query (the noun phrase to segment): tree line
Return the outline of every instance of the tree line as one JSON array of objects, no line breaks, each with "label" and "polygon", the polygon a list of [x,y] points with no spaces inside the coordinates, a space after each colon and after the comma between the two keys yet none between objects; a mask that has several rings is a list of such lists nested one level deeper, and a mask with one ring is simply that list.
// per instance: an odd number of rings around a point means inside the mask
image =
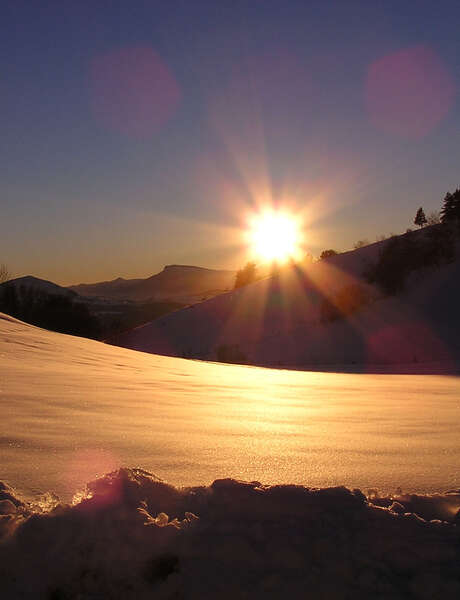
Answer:
[{"label": "tree line", "polygon": [[78,336],[97,339],[100,337],[100,327],[98,321],[90,312],[87,306],[74,300],[70,297],[57,295],[35,290],[24,286],[17,287],[8,285],[1,290],[0,299],[0,311],[18,319],[45,329]]},{"label": "tree line", "polygon": [[427,219],[423,207],[419,207],[414,218],[414,224],[420,227],[423,227],[427,225],[432,225],[440,223],[447,224],[452,223],[457,225],[460,221],[460,190],[458,187],[453,193],[449,192],[445,195],[441,209],[439,213],[431,213]]}]

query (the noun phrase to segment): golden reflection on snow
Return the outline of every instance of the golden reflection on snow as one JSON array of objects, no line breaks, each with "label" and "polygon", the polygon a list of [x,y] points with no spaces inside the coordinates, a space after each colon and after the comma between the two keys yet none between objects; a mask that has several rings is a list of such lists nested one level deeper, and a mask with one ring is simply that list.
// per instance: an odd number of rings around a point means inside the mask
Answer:
[{"label": "golden reflection on snow", "polygon": [[457,458],[460,448],[458,378],[451,376],[387,375],[305,372],[208,363],[145,354],[0,320],[0,351],[3,355],[1,400],[4,407],[0,428],[1,448],[2,479],[33,491],[50,490],[69,500],[69,472],[76,491],[98,472],[110,470],[120,465],[145,468],[176,485],[207,484],[219,477],[232,477],[269,483],[297,483],[314,486],[339,485],[393,491],[399,486],[405,491],[437,491],[459,486]]}]

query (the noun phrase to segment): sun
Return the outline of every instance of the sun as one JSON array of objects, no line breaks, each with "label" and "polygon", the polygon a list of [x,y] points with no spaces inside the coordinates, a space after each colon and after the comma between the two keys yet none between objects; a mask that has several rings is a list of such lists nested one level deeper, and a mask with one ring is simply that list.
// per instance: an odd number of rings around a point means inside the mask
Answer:
[{"label": "sun", "polygon": [[249,239],[254,255],[260,259],[267,262],[284,262],[291,258],[295,258],[299,254],[300,248],[300,231],[299,220],[295,217],[286,213],[276,212],[266,212],[254,218],[251,223],[249,235]]}]

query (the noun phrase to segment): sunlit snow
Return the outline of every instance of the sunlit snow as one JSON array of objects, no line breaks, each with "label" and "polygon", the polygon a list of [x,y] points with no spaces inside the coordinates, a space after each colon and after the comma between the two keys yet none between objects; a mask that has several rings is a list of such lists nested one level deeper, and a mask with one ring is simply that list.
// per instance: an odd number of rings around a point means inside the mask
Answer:
[{"label": "sunlit snow", "polygon": [[121,466],[142,467],[175,485],[209,484],[217,478],[228,477],[272,483],[296,483],[312,486],[346,485],[352,488],[430,492],[460,487],[458,460],[460,445],[460,390],[458,377],[435,375],[352,374],[288,371],[216,364],[144,354],[88,340],[44,331],[3,316],[0,320],[0,396],[3,416],[0,422],[0,478],[30,495],[50,491],[68,499],[91,479]]}]

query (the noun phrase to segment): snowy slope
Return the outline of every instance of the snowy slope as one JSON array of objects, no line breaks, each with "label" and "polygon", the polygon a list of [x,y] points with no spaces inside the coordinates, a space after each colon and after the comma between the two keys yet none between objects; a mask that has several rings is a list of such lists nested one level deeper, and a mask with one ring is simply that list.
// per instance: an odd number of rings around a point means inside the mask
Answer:
[{"label": "snowy slope", "polygon": [[[460,451],[458,377],[312,373],[206,363],[140,353],[80,338],[47,332],[0,314],[0,403],[0,593],[6,600],[72,600],[215,599],[387,598],[396,599],[457,598],[460,592],[458,511],[460,507],[460,483],[457,458]],[[431,495],[361,493],[356,487],[394,491],[399,486],[408,491],[454,490]],[[75,496],[72,505],[62,505],[54,493],[67,500],[89,480],[113,470],[87,486],[86,492]],[[176,485],[195,485],[179,489],[134,466],[144,467]],[[253,481],[246,484],[226,477]],[[343,484],[351,489],[327,486]]]},{"label": "snowy slope", "polygon": [[280,366],[423,363],[442,360],[455,368],[460,358],[460,319],[458,308],[460,301],[460,261],[436,270],[427,270],[413,274],[408,292],[393,298],[382,298],[376,289],[369,289],[369,295],[377,301],[347,318],[329,324],[321,321],[321,309],[324,299],[333,297],[338,291],[356,282],[363,286],[362,270],[376,259],[382,242],[317,263],[304,270],[293,268],[284,270],[278,278],[265,279],[248,286],[165,316],[113,339],[111,343],[139,350],[167,355],[216,360],[223,345],[233,347],[238,362]]},{"label": "snowy slope", "polygon": [[141,466],[178,485],[211,483],[216,477],[231,477],[273,483],[297,483],[320,486],[344,484],[351,487],[375,487],[390,491],[399,486],[412,491],[439,491],[460,485],[456,453],[460,452],[458,377],[441,376],[314,373],[207,363],[146,354],[39,329],[4,316],[0,320],[0,397],[3,409],[0,424],[0,480],[6,480],[28,493],[52,491],[68,499],[91,478],[120,466]]}]

